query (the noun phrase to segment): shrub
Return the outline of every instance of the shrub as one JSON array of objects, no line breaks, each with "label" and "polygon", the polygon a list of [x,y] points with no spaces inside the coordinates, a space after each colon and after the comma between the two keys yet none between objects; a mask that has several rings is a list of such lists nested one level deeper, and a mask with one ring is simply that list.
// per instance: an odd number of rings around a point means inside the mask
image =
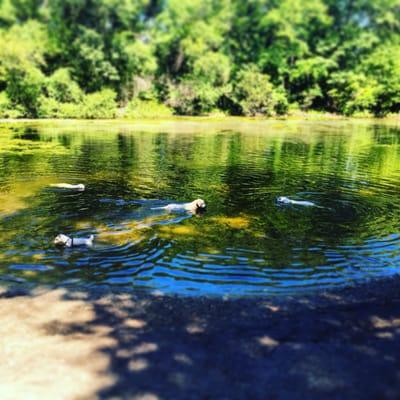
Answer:
[{"label": "shrub", "polygon": [[400,113],[400,80],[397,82],[390,82],[383,85],[376,91],[376,100],[374,104],[370,107],[375,116],[379,117],[383,117],[391,113]]},{"label": "shrub", "polygon": [[60,68],[53,73],[46,81],[46,90],[48,97],[52,98],[58,101],[64,103],[77,103],[83,100],[83,93],[82,91],[76,82],[72,80],[69,70],[65,68]]},{"label": "shrub", "polygon": [[84,98],[84,95],[77,83],[72,80],[68,69],[63,68],[58,70],[45,80],[45,95],[40,96],[37,112],[38,117],[43,118],[83,118],[83,109],[82,102]]},{"label": "shrub", "polygon": [[152,100],[143,100],[135,99],[128,103],[124,116],[128,118],[161,118],[170,117],[172,114],[172,110],[167,106],[156,101]]},{"label": "shrub", "polygon": [[9,108],[10,104],[9,98],[5,92],[0,92],[0,116]]},{"label": "shrub", "polygon": [[79,103],[63,103],[59,102],[53,98],[50,98],[42,96],[41,98],[40,105],[38,111],[38,116],[41,118],[83,118],[82,111],[82,105]]},{"label": "shrub", "polygon": [[59,103],[57,100],[43,96],[41,96],[40,100],[40,104],[38,108],[38,117],[41,118],[54,118],[58,117]]},{"label": "shrub", "polygon": [[237,104],[240,111],[240,114],[248,116],[266,115],[270,116],[274,114],[277,101],[278,99],[281,103],[279,110],[280,111],[284,110],[282,99],[277,94],[274,89],[274,87],[270,81],[268,75],[262,74],[254,67],[249,67],[237,73],[236,82],[233,89],[232,96],[233,101]]},{"label": "shrub", "polygon": [[53,98],[49,97],[41,96],[40,100],[40,104],[38,108],[38,116],[42,118],[67,118],[108,119],[115,118],[117,111],[117,105],[115,100],[116,96],[115,92],[109,89],[104,89],[104,90],[86,95],[80,103],[64,102],[60,102]]},{"label": "shrub", "polygon": [[19,118],[24,116],[25,110],[20,106],[13,106],[9,98],[8,97],[6,92],[0,92],[0,118]]},{"label": "shrub", "polygon": [[286,94],[283,89],[279,90],[274,91],[274,103],[275,101],[274,107],[275,113],[278,115],[285,115],[288,113],[289,107],[289,103]]},{"label": "shrub", "polygon": [[81,114],[79,117],[83,118],[92,119],[111,119],[116,117],[117,111],[116,94],[113,90],[109,89],[104,89],[94,93],[89,94],[85,96],[83,101]]},{"label": "shrub", "polygon": [[153,79],[150,77],[133,76],[130,89],[129,99],[136,98],[143,100],[152,100],[156,99],[156,94],[153,85]]},{"label": "shrub", "polygon": [[328,83],[333,87],[328,93],[332,102],[334,110],[349,116],[357,112],[362,112],[369,111],[376,102],[376,97],[379,90],[379,86],[375,80],[371,78],[367,78],[363,73],[345,72],[340,72],[332,75],[332,77]]},{"label": "shrub", "polygon": [[32,117],[36,117],[45,80],[44,76],[40,70],[34,67],[30,67],[24,70],[20,69],[14,69],[9,71],[6,92],[12,104],[20,105],[26,111],[24,116]]},{"label": "shrub", "polygon": [[396,113],[400,112],[400,44],[393,44],[391,45],[380,45],[370,56],[363,60],[361,67],[366,76],[372,77],[372,81],[377,80],[378,86],[375,91],[375,102],[369,107],[376,116],[384,116],[390,113]]},{"label": "shrub", "polygon": [[215,107],[218,100],[221,95],[221,90],[206,83],[192,80],[185,80],[174,86],[170,85],[169,90],[167,105],[173,108],[176,113],[180,115],[202,115],[211,112]]}]

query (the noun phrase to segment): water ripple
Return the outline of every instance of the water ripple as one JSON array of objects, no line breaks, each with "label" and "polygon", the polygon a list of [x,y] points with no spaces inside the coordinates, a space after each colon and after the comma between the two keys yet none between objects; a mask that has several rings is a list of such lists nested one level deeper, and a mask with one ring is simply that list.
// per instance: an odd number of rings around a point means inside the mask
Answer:
[{"label": "water ripple", "polygon": [[[0,151],[0,277],[2,281],[18,282],[59,283],[74,286],[114,286],[140,290],[157,290],[179,294],[245,295],[283,293],[339,286],[369,278],[398,274],[400,266],[400,237],[399,228],[400,206],[400,134],[398,130],[364,124],[354,129],[316,124],[314,133],[301,126],[294,136],[288,128],[278,134],[259,131],[247,135],[231,132],[184,134],[141,133],[96,135],[79,129],[75,132],[39,131],[34,151]],[[209,209],[203,217],[169,214],[151,209],[175,201],[188,201],[199,197],[205,198]],[[60,232],[80,237],[96,234],[94,248],[55,249],[52,244],[53,237]],[[275,200],[279,196],[314,202],[318,207],[278,207]],[[58,182],[84,183],[87,190],[80,192],[51,188],[50,184]],[[15,137],[10,136],[4,148],[12,150]],[[18,141],[25,140],[31,145],[29,137],[18,134]],[[383,133],[386,145],[380,145]]]}]

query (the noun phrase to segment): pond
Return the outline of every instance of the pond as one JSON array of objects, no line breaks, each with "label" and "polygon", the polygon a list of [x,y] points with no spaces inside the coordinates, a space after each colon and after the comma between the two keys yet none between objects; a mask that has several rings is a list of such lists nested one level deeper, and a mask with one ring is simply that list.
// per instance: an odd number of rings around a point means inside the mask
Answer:
[{"label": "pond", "polygon": [[[140,291],[157,291],[169,294],[192,295],[254,295],[290,293],[348,285],[369,279],[398,274],[400,267],[400,129],[396,123],[365,121],[248,121],[236,119],[224,122],[186,121],[129,123],[81,122],[0,124],[0,282],[12,283],[55,284],[78,287],[111,287]],[[153,209],[167,204],[192,201],[197,198],[205,199],[208,208],[204,214],[172,213]],[[90,247],[57,248],[52,242],[59,232],[77,238],[95,234],[94,246]],[[85,184],[85,191],[53,188],[52,183]],[[308,204],[278,204],[276,198],[283,196]]]}]

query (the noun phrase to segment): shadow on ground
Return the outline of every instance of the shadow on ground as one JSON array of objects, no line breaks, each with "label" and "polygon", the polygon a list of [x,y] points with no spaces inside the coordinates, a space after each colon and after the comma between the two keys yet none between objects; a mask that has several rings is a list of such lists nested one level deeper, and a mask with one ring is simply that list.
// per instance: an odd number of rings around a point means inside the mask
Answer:
[{"label": "shadow on ground", "polygon": [[233,300],[152,296],[136,297],[130,294],[81,291],[71,291],[64,289],[4,290],[0,297],[0,332],[3,342],[2,359],[7,361],[0,369],[0,376],[6,379],[0,385],[1,398],[17,398],[32,394],[31,398],[58,398],[195,399],[398,399],[400,395],[400,303],[399,282],[393,281],[316,296],[284,299],[243,299]]}]

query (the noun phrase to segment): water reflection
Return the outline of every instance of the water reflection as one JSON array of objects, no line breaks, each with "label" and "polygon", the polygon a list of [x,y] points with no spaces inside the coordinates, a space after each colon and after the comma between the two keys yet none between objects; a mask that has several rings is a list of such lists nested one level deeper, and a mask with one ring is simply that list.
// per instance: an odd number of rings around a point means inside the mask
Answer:
[{"label": "water reflection", "polygon": [[[77,285],[115,285],[136,289],[156,289],[171,293],[200,294],[243,294],[281,292],[346,284],[359,279],[397,273],[400,259],[399,217],[400,137],[399,128],[371,123],[319,123],[268,122],[238,126],[237,130],[204,124],[193,132],[190,125],[183,123],[166,131],[132,132],[116,127],[56,127],[0,127],[0,272],[2,279]],[[192,200],[199,197],[206,200],[209,209],[201,219],[187,214],[168,214],[152,209],[156,205]],[[52,238],[60,232],[76,235],[96,234],[96,245],[91,249],[73,249],[61,251],[52,246]],[[312,202],[320,207],[277,207],[277,195]],[[48,185],[58,182],[84,183],[87,189],[83,192],[53,191]]]}]

